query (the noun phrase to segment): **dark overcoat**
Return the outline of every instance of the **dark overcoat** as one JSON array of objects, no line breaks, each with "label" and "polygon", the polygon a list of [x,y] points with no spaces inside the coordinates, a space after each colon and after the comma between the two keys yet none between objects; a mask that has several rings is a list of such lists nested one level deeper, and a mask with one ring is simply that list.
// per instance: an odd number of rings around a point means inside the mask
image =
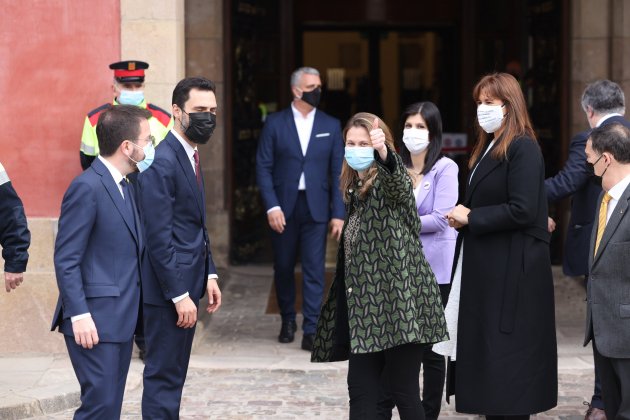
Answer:
[{"label": "dark overcoat", "polygon": [[547,201],[544,184],[544,166],[542,153],[536,142],[526,136],[514,140],[508,149],[507,159],[498,160],[492,157],[492,151],[482,158],[468,186],[463,205],[470,208],[469,224],[460,231],[455,258],[456,262],[464,240],[455,378],[456,411],[464,413],[491,415],[523,415],[545,411],[557,405],[557,353],[554,310],[554,293],[549,251],[549,235],[547,231]]}]

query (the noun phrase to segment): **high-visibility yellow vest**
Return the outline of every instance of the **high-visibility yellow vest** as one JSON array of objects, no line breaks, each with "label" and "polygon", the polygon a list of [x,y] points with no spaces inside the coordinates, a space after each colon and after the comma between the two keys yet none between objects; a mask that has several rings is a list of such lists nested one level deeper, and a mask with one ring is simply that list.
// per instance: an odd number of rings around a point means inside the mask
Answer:
[{"label": "high-visibility yellow vest", "polygon": [[[88,113],[85,119],[82,135],[80,151],[89,156],[97,156],[99,153],[99,149],[96,131],[96,127],[100,114],[111,105],[119,105],[115,99],[111,104],[105,104],[98,107]],[[173,119],[169,113],[155,105],[144,102],[137,106],[147,109],[151,112],[152,116],[149,120],[150,129],[151,133],[156,140],[156,145],[163,140],[173,126]]]}]

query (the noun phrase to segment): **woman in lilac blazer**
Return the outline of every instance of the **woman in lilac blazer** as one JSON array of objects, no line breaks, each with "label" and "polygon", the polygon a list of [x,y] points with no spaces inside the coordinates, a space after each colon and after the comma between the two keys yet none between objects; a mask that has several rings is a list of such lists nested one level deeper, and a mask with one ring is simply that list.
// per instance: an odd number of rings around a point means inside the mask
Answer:
[{"label": "woman in lilac blazer", "polygon": [[[401,117],[403,124],[403,137],[398,149],[413,181],[416,204],[421,221],[420,237],[425,256],[437,279],[444,307],[448,299],[457,232],[449,226],[445,215],[455,207],[458,197],[458,167],[456,163],[442,154],[442,123],[440,113],[436,105],[431,102],[418,102],[408,107]],[[427,420],[438,419],[445,380],[445,362],[444,357],[433,352],[428,346],[423,356],[423,375],[422,402]],[[379,402],[379,418],[390,418],[394,402],[386,398]]]}]

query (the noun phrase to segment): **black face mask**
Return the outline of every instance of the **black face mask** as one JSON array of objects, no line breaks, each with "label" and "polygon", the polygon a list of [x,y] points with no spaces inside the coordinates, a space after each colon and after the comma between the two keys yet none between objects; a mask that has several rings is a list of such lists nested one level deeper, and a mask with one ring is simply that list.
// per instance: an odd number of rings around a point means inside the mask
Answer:
[{"label": "black face mask", "polygon": [[316,108],[319,104],[321,97],[321,88],[317,88],[313,90],[308,92],[303,91],[301,99],[302,100],[312,106]]},{"label": "black face mask", "polygon": [[[189,123],[184,133],[186,137],[195,143],[200,144],[205,144],[210,140],[216,125],[216,115],[210,112],[199,112],[187,113],[181,110],[189,116]],[[181,128],[184,128],[183,123]]]}]

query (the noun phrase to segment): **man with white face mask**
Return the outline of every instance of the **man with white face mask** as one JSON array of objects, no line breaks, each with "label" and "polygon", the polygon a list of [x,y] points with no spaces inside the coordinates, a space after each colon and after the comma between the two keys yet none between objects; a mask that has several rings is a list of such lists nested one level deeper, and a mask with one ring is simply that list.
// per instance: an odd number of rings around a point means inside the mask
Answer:
[{"label": "man with white face mask", "polygon": [[137,106],[149,110],[152,114],[149,120],[151,132],[156,141],[156,145],[162,140],[173,126],[173,121],[169,113],[153,104],[147,103],[144,94],[144,87],[145,71],[150,66],[146,62],[131,60],[133,61],[121,61],[110,64],[109,68],[114,70],[114,78],[112,88],[114,95],[113,102],[104,104],[90,111],[85,118],[81,141],[80,154],[80,160],[83,170],[87,169],[98,154],[99,150],[96,132],[96,124],[101,113],[110,107],[121,104]]}]

